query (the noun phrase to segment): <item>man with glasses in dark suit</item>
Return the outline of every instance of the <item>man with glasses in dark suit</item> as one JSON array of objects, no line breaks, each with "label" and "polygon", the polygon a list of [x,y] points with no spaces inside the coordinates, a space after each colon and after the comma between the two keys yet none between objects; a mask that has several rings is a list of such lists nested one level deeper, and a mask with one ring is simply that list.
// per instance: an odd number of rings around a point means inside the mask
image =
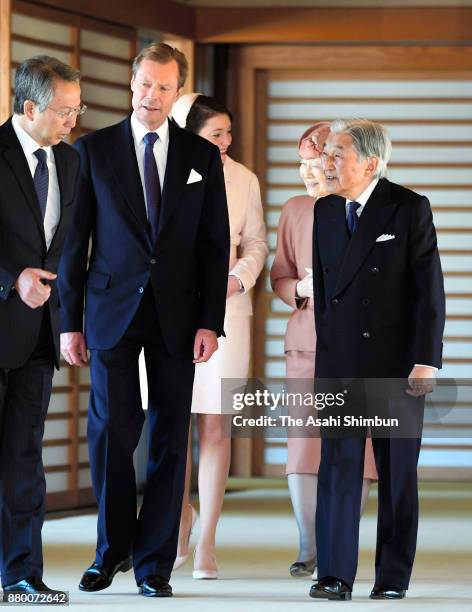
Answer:
[{"label": "man with glasses in dark suit", "polygon": [[0,449],[0,503],[1,507],[0,542],[1,577],[5,601],[15,593],[43,594],[53,592],[42,582],[43,568],[41,533],[45,509],[45,479],[42,458],[42,438],[51,391],[54,366],[59,367],[59,304],[56,283],[57,271],[65,236],[71,220],[72,203],[79,165],[78,153],[63,141],[75,126],[77,117],[86,109],[81,104],[78,72],[53,57],[37,56],[23,62],[16,70],[15,81],[14,114],[0,128]]}]

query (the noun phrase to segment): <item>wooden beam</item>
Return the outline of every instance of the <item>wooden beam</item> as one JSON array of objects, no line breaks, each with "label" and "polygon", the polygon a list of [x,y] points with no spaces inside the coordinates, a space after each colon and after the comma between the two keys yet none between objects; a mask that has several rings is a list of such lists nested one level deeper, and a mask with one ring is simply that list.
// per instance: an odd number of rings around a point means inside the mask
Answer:
[{"label": "wooden beam", "polygon": [[10,91],[11,91],[10,80],[10,68],[11,28],[11,4],[10,0],[0,0],[0,125],[10,116],[11,112]]},{"label": "wooden beam", "polygon": [[410,73],[410,79],[420,71],[424,78],[441,79],[445,77],[469,80],[472,67],[472,45],[433,46],[407,45],[294,45],[271,45],[260,44],[252,45],[232,46],[232,53],[237,56],[238,63],[235,67],[243,66],[251,69],[290,70],[293,78],[300,78],[310,70],[312,76],[315,69],[320,78],[332,79],[334,70],[337,78],[355,78],[360,70],[371,78],[387,79],[392,78],[402,78],[406,71]]},{"label": "wooden beam", "polygon": [[216,43],[287,43],[295,42],[316,43],[385,43],[444,44],[450,42],[470,42],[470,33],[472,29],[472,7],[412,8],[398,7],[362,8],[319,8],[224,8],[196,7],[196,28],[197,42]]},{"label": "wooden beam", "polygon": [[113,2],[98,2],[94,0],[28,0],[32,4],[50,7],[86,17],[91,17],[111,23],[124,25],[129,27],[155,30],[195,39],[195,13],[193,8],[166,0],[140,0],[138,4],[125,0],[113,0]]}]

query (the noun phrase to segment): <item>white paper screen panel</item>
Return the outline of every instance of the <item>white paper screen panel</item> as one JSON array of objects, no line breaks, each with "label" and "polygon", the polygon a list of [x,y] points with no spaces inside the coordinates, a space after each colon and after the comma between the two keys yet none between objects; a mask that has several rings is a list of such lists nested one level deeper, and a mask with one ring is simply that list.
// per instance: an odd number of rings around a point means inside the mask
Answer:
[{"label": "white paper screen panel", "polygon": [[101,79],[110,82],[129,83],[130,77],[129,69],[126,65],[109,60],[99,59],[83,55],[81,58],[81,71],[83,76]]},{"label": "white paper screen panel", "polygon": [[118,109],[128,108],[129,102],[129,94],[127,90],[114,88],[110,86],[93,84],[85,81],[81,84],[82,96],[89,104],[93,103],[115,107]]},{"label": "white paper screen panel", "polygon": [[96,130],[118,122],[124,118],[124,114],[116,112],[110,112],[88,108],[81,122],[81,126],[89,130]]},{"label": "white paper screen panel", "polygon": [[[67,392],[56,392],[51,395],[51,399],[49,405],[48,414],[62,413],[68,411],[68,397],[69,397]],[[58,377],[54,376],[53,383],[53,387],[62,386],[61,381],[56,380]],[[67,369],[64,368],[63,371],[67,373]]]},{"label": "white paper screen panel", "polygon": [[12,14],[11,27],[12,34],[17,34],[42,40],[48,42],[53,41],[57,44],[70,45],[71,41],[70,27],[69,26],[45,20],[14,13]]},{"label": "white paper screen panel", "polygon": [[[291,197],[305,193],[298,171],[297,141],[303,131],[316,121],[341,117],[364,117],[382,121],[389,131],[394,146],[388,177],[427,196],[431,202],[445,278],[445,288],[448,295],[444,355],[445,361],[441,376],[456,378],[472,377],[472,80],[302,80],[273,80],[269,78],[267,112],[266,191],[265,209],[271,255],[266,266],[269,271],[275,248],[275,238],[282,204]],[[263,370],[268,379],[285,376],[283,344],[286,325],[291,309],[272,294],[266,271],[265,287],[269,312],[265,322],[264,361]],[[472,445],[470,451],[428,450],[422,452],[419,465],[445,467],[471,467]],[[272,447],[266,439],[265,460],[269,463],[283,464],[286,460],[286,448]]]},{"label": "white paper screen panel", "polygon": [[413,102],[409,103],[369,102],[362,102],[350,101],[345,103],[335,102],[288,102],[284,103],[276,102],[270,103],[268,107],[268,119],[277,119],[294,118],[311,120],[313,118],[322,117],[326,119],[333,119],[341,117],[363,117],[375,120],[395,119],[412,120],[422,120],[427,116],[430,120],[467,119],[471,117],[472,111],[470,103],[456,101],[444,103],[435,103]]},{"label": "white paper screen panel", "polygon": [[53,472],[51,473],[46,473],[46,489],[48,493],[58,493],[67,490],[68,486],[68,472]]},{"label": "white paper screen panel", "polygon": [[88,468],[83,468],[85,469],[80,469],[79,474],[79,488],[82,489],[86,489],[92,486],[90,471]]},{"label": "white paper screen panel", "polygon": [[13,40],[11,46],[11,60],[15,63],[21,63],[26,59],[36,55],[49,55],[55,57],[65,63],[70,63],[71,59],[71,54],[68,52],[38,44],[28,43]]},{"label": "white paper screen panel", "polygon": [[130,41],[127,39],[120,38],[88,30],[81,30],[80,41],[81,39],[81,49],[112,56],[127,60],[129,59],[131,51],[130,46]]},{"label": "white paper screen panel", "polygon": [[105,127],[120,121],[128,114],[130,106],[130,93],[129,86],[131,74],[130,68],[131,62],[131,43],[129,39],[104,34],[87,30],[81,30],[81,48],[80,63],[82,74],[84,78],[82,83],[83,99],[89,108],[81,120],[81,127],[87,131],[91,131]]}]

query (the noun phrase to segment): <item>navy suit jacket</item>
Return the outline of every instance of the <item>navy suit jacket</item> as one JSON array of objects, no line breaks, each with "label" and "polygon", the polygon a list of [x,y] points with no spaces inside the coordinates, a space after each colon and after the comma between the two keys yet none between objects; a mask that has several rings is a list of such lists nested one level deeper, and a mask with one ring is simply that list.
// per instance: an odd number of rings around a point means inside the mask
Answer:
[{"label": "navy suit jacket", "polygon": [[[315,209],[313,248],[315,318],[317,335],[315,375],[321,378],[351,377],[402,378],[408,376],[415,363],[441,368],[442,341],[445,319],[445,302],[443,278],[430,205],[427,198],[385,179],[381,179],[369,199],[360,217],[357,229],[350,239],[347,232],[345,199],[338,196],[329,196],[318,200]],[[376,242],[382,234],[395,235],[394,239]]]},{"label": "navy suit jacket", "polygon": [[[75,145],[80,154],[81,168],[75,204],[73,226],[67,238],[61,265],[60,292],[62,317],[61,332],[82,331],[85,298],[85,331],[88,349],[109,349],[116,345],[127,329],[138,307],[145,287],[151,282],[165,345],[170,355],[192,359],[195,332],[199,328],[208,328],[222,335],[226,296],[229,250],[229,226],[222,165],[218,149],[207,141],[180,128],[171,120],[169,124],[169,148],[162,197],[158,236],[155,244],[151,244],[142,184],[139,173],[129,117],[120,123],[79,138]],[[203,177],[199,182],[187,183],[192,168]],[[91,243],[90,261],[87,267],[90,237]]]},{"label": "navy suit jacket", "polygon": [[[12,287],[20,273],[26,268],[42,268],[56,274],[58,267],[65,236],[71,220],[74,192],[79,166],[78,154],[72,147],[62,142],[52,147],[60,192],[60,220],[49,248],[46,244],[43,223],[31,173],[22,148],[9,119],[0,128],[0,339],[0,368],[18,368],[27,361],[37,343],[42,321],[44,307],[33,309],[26,305]],[[48,305],[55,352],[55,365],[59,367],[59,305],[56,282],[52,280]]]}]

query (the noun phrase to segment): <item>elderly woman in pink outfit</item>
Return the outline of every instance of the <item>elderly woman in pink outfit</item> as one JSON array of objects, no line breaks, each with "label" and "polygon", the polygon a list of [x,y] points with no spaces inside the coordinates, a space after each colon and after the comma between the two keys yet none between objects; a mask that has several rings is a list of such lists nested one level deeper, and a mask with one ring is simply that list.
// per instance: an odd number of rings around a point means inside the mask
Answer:
[{"label": "elderly woman in pink outfit", "polygon": [[[199,465],[198,482],[200,509],[200,532],[195,550],[193,578],[198,579],[214,579],[218,577],[215,555],[215,542],[216,530],[221,511],[230,462],[231,439],[229,435],[231,423],[230,407],[222,406],[221,391],[221,379],[244,379],[248,376],[251,342],[252,301],[250,292],[263,268],[268,251],[258,178],[249,169],[229,157],[228,150],[232,141],[231,130],[232,118],[230,110],[213,98],[197,94],[185,94],[174,105],[171,116],[183,127],[214,143],[219,148],[223,165],[229,217],[231,245],[225,320],[224,325],[226,337],[219,338],[219,349],[207,363],[196,366],[192,405],[192,413],[197,413],[197,425],[199,436]],[[189,492],[191,465],[191,453],[189,449],[177,555],[174,570],[187,560],[190,532],[196,516],[189,502]]]},{"label": "elderly woman in pink outfit", "polygon": [[[326,184],[321,165],[320,155],[329,131],[329,122],[318,122],[303,133],[299,142],[300,176],[304,180],[308,195],[292,197],[284,205],[279,222],[276,253],[271,272],[271,282],[273,290],[282,300],[293,308],[287,327],[285,339],[286,377],[288,381],[296,379],[313,380],[314,374],[316,339],[314,318],[312,266],[312,233],[315,202],[325,194]],[[290,567],[291,576],[305,576],[314,573],[316,566],[315,520],[316,508],[317,476],[320,462],[321,438],[297,437],[288,436],[288,459],[286,469],[291,500],[299,532],[299,552],[296,560]],[[366,446],[363,489],[361,505],[363,511],[368,495],[371,482],[377,479],[372,443],[368,438]]]}]

